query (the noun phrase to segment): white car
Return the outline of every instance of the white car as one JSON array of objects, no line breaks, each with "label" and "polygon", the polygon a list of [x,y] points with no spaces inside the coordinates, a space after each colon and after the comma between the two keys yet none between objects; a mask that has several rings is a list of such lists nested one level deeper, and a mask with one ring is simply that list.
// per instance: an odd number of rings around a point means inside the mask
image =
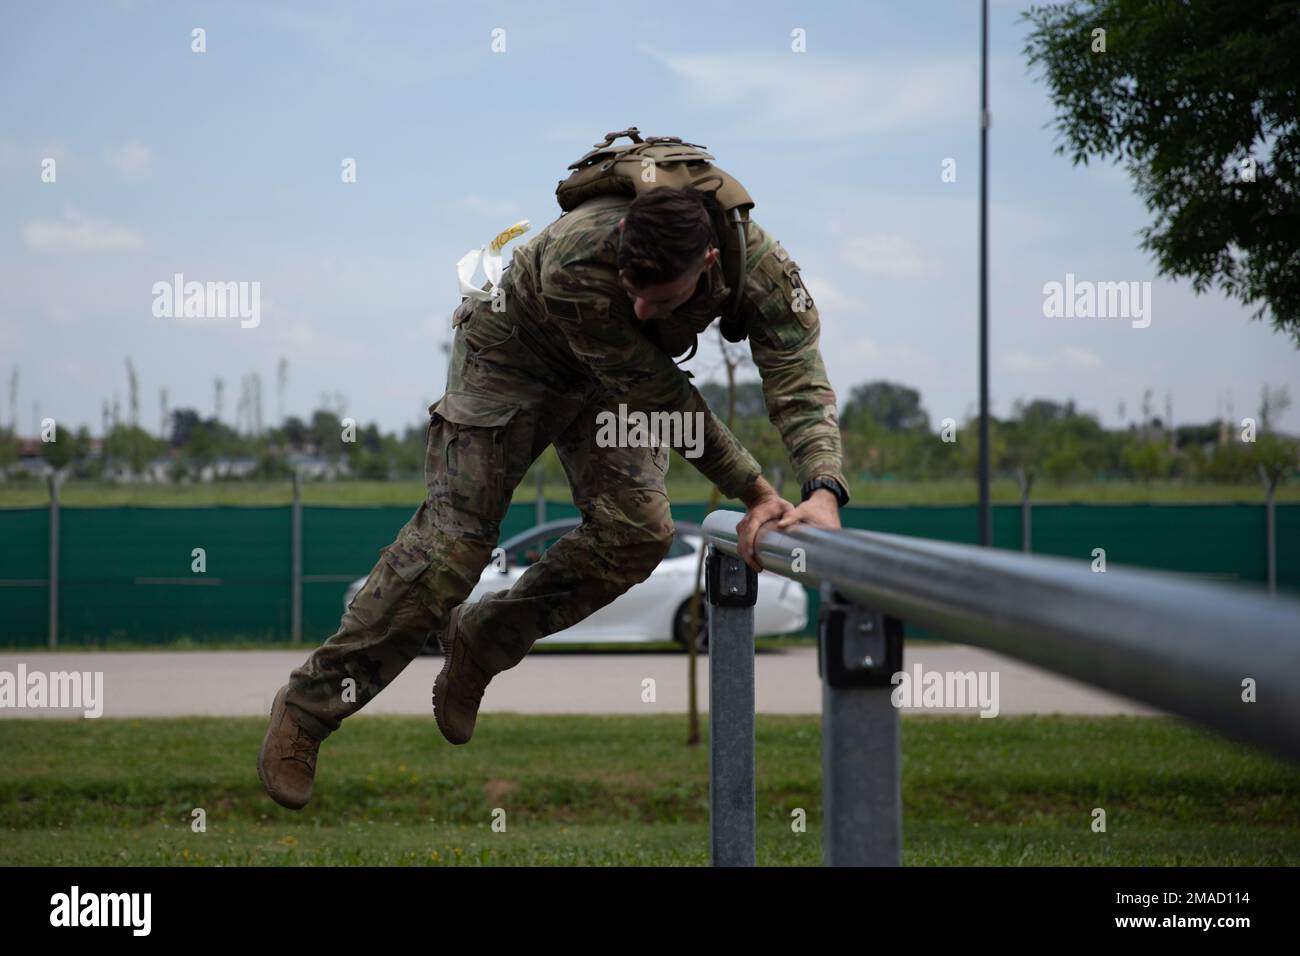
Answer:
[{"label": "white car", "polygon": [[[548,643],[617,643],[674,641],[685,647],[689,625],[689,613],[703,539],[699,525],[678,522],[670,551],[648,578],[578,624],[545,638]],[[500,551],[485,569],[466,602],[476,601],[484,595],[511,587],[529,565],[536,562],[547,548],[579,524],[578,518],[550,521],[514,536],[502,544],[504,570]],[[807,621],[807,598],[802,585],[772,573],[758,574],[758,595],[755,611],[755,635],[773,635],[802,631]],[[704,607],[696,639],[698,649],[708,650]],[[365,583],[364,577],[351,584],[345,597],[345,608]],[[436,639],[429,644],[437,652]]]}]

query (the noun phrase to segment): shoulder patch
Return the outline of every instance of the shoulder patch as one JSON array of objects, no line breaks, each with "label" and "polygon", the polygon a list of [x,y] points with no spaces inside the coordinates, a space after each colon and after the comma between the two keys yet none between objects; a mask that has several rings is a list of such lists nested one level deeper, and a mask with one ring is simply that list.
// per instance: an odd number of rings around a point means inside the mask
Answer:
[{"label": "shoulder patch", "polygon": [[609,300],[604,298],[569,299],[545,294],[542,297],[547,314],[557,319],[571,323],[577,323],[586,320],[607,318],[609,314]]},{"label": "shoulder patch", "polygon": [[565,299],[549,295],[543,295],[543,299],[547,313],[553,317],[572,322],[578,322],[581,318],[581,311],[579,302],[575,300]]}]

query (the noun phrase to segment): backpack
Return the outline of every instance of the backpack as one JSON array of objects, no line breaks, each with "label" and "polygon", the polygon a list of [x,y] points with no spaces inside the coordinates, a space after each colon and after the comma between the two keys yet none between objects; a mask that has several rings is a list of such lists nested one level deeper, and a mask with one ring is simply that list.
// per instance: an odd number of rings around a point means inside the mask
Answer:
[{"label": "backpack", "polygon": [[[747,336],[739,314],[746,274],[745,228],[754,202],[740,182],[713,164],[714,157],[700,145],[683,142],[679,137],[661,136],[642,138],[636,126],[623,130],[605,134],[604,140],[568,167],[574,171],[557,185],[556,196],[561,209],[567,213],[593,197],[604,195],[639,195],[659,186],[694,189],[712,196],[717,204],[708,205],[719,247],[724,274],[735,291],[730,313],[722,315],[721,330],[727,341],[739,342]],[[630,143],[614,145],[615,139],[629,137]],[[644,171],[652,168],[654,178],[647,182]]]}]

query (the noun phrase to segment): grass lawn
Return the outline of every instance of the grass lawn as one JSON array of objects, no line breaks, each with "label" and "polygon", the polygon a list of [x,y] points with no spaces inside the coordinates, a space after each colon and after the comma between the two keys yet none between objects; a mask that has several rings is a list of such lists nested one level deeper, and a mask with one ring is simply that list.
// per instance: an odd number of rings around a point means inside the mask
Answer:
[{"label": "grass lawn", "polygon": [[[61,503],[71,506],[121,506],[288,505],[291,501],[290,482],[242,481],[218,482],[206,485],[126,484],[70,480],[61,489]],[[1264,495],[1259,483],[1236,485],[1112,482],[1056,485],[1045,481],[1035,486],[1033,500],[1037,503],[1081,502],[1086,503],[1209,503],[1240,502],[1263,503]],[[894,481],[853,482],[854,505],[973,505],[978,501],[975,481]],[[424,497],[425,487],[420,481],[384,482],[380,481],[304,482],[302,499],[306,505],[401,505],[414,507]],[[48,504],[48,492],[43,482],[11,481],[0,485],[0,508],[37,507]],[[684,467],[667,481],[670,498],[680,503],[707,502],[711,487]],[[994,480],[990,492],[994,503],[1019,503],[1019,492],[1014,480]],[[1300,481],[1281,484],[1277,491],[1278,502],[1300,502]],[[515,502],[533,502],[536,496],[535,485],[526,479],[515,492]],[[570,501],[569,487],[561,484],[547,487],[545,496],[552,501]],[[787,498],[798,500],[798,488],[789,480],[782,489]]]},{"label": "grass lawn", "polygon": [[[440,739],[430,718],[356,717],[323,746],[315,800],[300,814],[280,809],[262,794],[253,763],[266,724],[263,719],[93,720],[10,720],[0,736],[0,865],[366,864],[415,865],[707,865],[708,744],[685,747],[685,716],[607,717],[486,714],[470,746],[455,749]],[[905,863],[911,865],[1252,865],[1300,862],[1300,770],[1169,719],[1032,717],[981,719],[909,716],[903,718]],[[821,861],[819,721],[815,716],[758,716],[758,862],[763,865],[816,865]],[[807,832],[794,833],[789,821],[796,807],[807,810]],[[1092,810],[1106,809],[1107,833],[1091,832]],[[190,830],[195,807],[206,810],[206,833]],[[506,833],[491,830],[494,807],[505,810]]]}]

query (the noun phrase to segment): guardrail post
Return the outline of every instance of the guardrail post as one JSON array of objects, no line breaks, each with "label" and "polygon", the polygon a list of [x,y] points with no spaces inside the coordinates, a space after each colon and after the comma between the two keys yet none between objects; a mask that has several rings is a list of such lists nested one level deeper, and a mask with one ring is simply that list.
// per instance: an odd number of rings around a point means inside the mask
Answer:
[{"label": "guardrail post", "polygon": [[709,650],[710,802],[710,838],[712,866],[754,866],[756,862],[755,703],[754,662],[754,607],[757,596],[757,574],[740,560],[710,546],[706,563],[706,595],[708,600]]},{"label": "guardrail post", "polygon": [[292,516],[291,525],[292,543],[291,562],[291,642],[300,643],[302,639],[302,522],[301,479],[299,471],[294,469],[292,481]]},{"label": "guardrail post", "polygon": [[824,859],[827,866],[900,866],[902,851],[899,712],[892,702],[892,675],[902,670],[902,622],[840,598],[830,587],[824,585],[819,625],[818,666],[823,683],[822,724]]},{"label": "guardrail post", "polygon": [[1275,501],[1275,492],[1277,481],[1277,476],[1269,474],[1261,464],[1259,469],[1260,475],[1264,485],[1266,497],[1265,509],[1266,541],[1267,586],[1269,594],[1276,594],[1277,586],[1276,568]]},{"label": "guardrail post", "polygon": [[1032,550],[1032,506],[1030,497],[1033,481],[1033,474],[1020,467],[1016,471],[1021,494],[1021,523],[1022,551],[1029,554]]},{"label": "guardrail post", "polygon": [[60,472],[56,469],[48,478],[50,496],[49,515],[48,624],[48,646],[56,649],[58,642],[59,618],[59,567],[60,563],[59,546]]}]

